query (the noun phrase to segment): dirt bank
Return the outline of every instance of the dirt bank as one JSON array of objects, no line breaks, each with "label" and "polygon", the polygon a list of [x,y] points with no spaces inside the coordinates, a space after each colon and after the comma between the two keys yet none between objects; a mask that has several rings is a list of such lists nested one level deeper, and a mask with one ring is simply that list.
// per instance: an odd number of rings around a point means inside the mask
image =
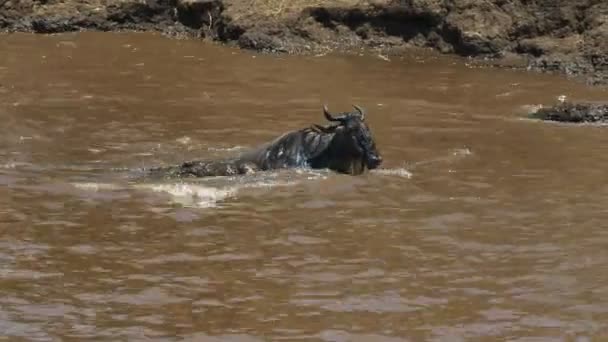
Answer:
[{"label": "dirt bank", "polygon": [[498,65],[523,67],[581,77],[591,84],[608,84],[608,0],[387,0],[365,1],[343,0],[128,0],[0,0],[0,29],[7,31],[23,31],[50,33],[79,30],[158,30],[175,37],[197,37],[237,45],[242,48],[287,53],[316,53],[333,50],[347,51],[364,47],[378,49],[387,54],[397,53],[408,47],[429,47],[442,52],[474,57]]}]

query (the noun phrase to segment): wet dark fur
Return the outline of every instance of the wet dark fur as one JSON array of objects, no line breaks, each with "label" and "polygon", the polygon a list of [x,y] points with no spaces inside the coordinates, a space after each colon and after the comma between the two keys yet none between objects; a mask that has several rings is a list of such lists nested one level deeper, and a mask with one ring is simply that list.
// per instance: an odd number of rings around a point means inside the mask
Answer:
[{"label": "wet dark fur", "polygon": [[153,168],[147,171],[150,176],[173,177],[191,177],[226,176],[251,173],[257,171],[300,167],[318,169],[330,169],[340,173],[356,175],[363,173],[366,169],[372,169],[378,167],[382,161],[369,128],[364,120],[364,112],[356,106],[357,111],[341,113],[335,117],[330,114],[324,106],[324,112],[327,119],[336,123],[328,126],[314,125],[306,128],[285,133],[272,141],[245,152],[235,158],[219,160],[209,160],[189,161],[179,165]]}]

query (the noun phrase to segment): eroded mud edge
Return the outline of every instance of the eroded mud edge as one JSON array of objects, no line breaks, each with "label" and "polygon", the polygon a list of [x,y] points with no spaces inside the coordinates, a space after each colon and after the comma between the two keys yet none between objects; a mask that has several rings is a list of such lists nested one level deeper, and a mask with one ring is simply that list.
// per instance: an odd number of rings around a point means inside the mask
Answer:
[{"label": "eroded mud edge", "polygon": [[285,1],[281,0],[15,0],[0,0],[0,30],[10,32],[56,33],[85,30],[106,31],[157,31],[174,38],[194,38],[216,41],[242,48],[275,53],[304,54],[317,54],[332,51],[357,51],[362,47],[374,49],[385,55],[396,55],[411,47],[426,47],[445,53],[469,57],[474,61],[495,66],[520,68],[565,74],[595,85],[608,85],[608,2],[596,0],[566,1],[544,0],[494,0],[480,1],[458,0],[381,0],[364,2],[351,0]]}]

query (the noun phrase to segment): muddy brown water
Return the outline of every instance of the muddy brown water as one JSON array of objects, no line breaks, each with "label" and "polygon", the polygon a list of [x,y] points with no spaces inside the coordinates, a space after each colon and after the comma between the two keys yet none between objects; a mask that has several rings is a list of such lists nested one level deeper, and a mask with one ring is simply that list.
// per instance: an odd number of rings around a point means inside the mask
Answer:
[{"label": "muddy brown water", "polygon": [[[375,55],[267,56],[191,41],[170,40],[153,34],[80,33],[51,36],[0,35],[0,337],[14,341],[97,340],[340,341],[583,340],[608,338],[608,127],[549,124],[521,118],[535,105],[554,103],[559,95],[582,100],[604,100],[608,92],[548,75],[468,67],[463,60],[421,54],[385,59]],[[130,170],[198,158],[231,155],[293,129],[323,122],[321,106],[325,101],[333,111],[349,110],[351,102],[363,106],[385,161],[381,169],[355,178],[325,171],[294,170],[241,177],[155,183],[132,180]]]}]

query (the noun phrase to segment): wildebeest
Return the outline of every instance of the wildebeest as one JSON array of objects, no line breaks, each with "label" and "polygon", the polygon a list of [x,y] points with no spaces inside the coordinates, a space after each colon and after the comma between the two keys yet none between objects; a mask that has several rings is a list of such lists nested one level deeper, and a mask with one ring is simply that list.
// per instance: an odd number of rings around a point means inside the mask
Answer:
[{"label": "wildebeest", "polygon": [[190,161],[174,166],[151,168],[148,175],[167,177],[190,177],[227,176],[275,169],[296,168],[330,169],[340,173],[355,175],[362,174],[366,169],[376,169],[382,162],[382,158],[377,148],[370,129],[365,121],[365,111],[357,105],[353,105],[355,111],[340,113],[336,115],[331,114],[325,104],[322,110],[326,119],[332,123],[326,126],[316,125],[301,129],[288,132],[267,143],[247,151],[234,158],[219,160],[208,160]]}]

